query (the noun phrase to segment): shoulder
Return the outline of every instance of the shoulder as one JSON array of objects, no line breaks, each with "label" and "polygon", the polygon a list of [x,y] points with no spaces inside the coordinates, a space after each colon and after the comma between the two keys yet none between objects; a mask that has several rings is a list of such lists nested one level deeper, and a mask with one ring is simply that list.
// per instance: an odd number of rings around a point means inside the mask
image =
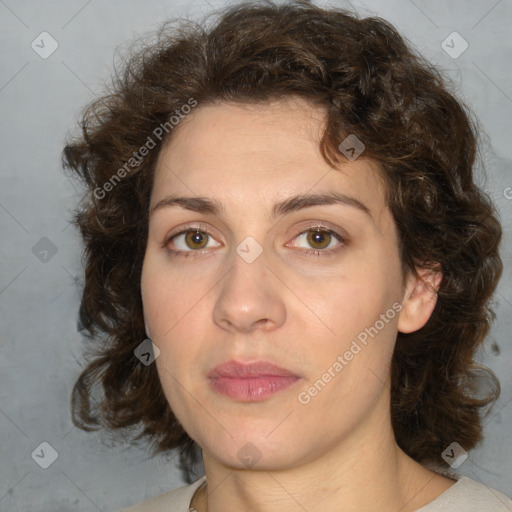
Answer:
[{"label": "shoulder", "polygon": [[507,512],[512,511],[512,500],[503,494],[485,485],[465,476],[458,476],[457,482],[432,502],[416,512],[446,512],[450,511],[457,512]]},{"label": "shoulder", "polygon": [[203,477],[189,485],[185,486],[179,488],[154,497],[138,504],[125,508],[121,509],[115,512],[168,512],[172,510],[172,512],[189,512],[190,502],[197,488],[204,482],[206,477],[204,475]]}]

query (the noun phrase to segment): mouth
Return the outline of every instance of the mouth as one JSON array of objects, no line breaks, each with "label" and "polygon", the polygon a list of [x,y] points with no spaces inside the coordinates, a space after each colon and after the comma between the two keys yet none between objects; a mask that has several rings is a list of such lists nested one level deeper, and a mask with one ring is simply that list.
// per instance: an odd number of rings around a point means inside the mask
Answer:
[{"label": "mouth", "polygon": [[290,387],[302,378],[283,368],[277,366],[265,361],[259,361],[251,363],[242,363],[235,361],[230,361],[215,367],[208,375],[210,386],[215,392],[235,400],[245,402],[255,402],[264,400],[273,395]]}]

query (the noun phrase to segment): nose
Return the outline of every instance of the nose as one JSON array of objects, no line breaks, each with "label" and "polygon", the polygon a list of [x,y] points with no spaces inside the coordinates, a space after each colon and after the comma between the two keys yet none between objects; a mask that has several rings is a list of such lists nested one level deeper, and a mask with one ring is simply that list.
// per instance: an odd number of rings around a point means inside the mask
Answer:
[{"label": "nose", "polygon": [[233,266],[222,281],[219,294],[214,305],[213,316],[214,322],[220,327],[225,330],[248,333],[255,329],[272,330],[282,325],[286,318],[286,310],[283,298],[283,285],[267,266],[268,263],[264,251],[254,262],[248,263],[236,253],[233,256]]}]

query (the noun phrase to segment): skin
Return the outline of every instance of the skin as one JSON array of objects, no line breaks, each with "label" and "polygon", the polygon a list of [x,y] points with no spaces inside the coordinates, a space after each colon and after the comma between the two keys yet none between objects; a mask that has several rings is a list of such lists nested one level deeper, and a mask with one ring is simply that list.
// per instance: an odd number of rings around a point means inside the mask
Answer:
[{"label": "skin", "polygon": [[[318,147],[325,113],[302,99],[290,98],[256,106],[228,104],[199,105],[177,128],[159,155],[149,209],[169,195],[209,197],[222,203],[225,211],[218,215],[196,211],[177,205],[158,208],[151,214],[141,282],[146,331],[161,352],[156,363],[163,390],[178,420],[202,449],[208,486],[197,491],[192,504],[197,511],[365,511],[412,511],[428,504],[455,482],[431,472],[407,456],[396,444],[390,420],[390,364],[397,332],[413,332],[425,324],[432,313],[441,276],[430,272],[402,277],[395,224],[385,201],[385,190],[378,166],[363,155],[334,169],[323,160]],[[302,377],[296,384],[259,402],[245,403],[217,394],[210,386],[206,374],[217,364],[234,359],[242,361],[267,360]],[[403,307],[306,405],[297,400],[300,393],[308,390],[350,347],[358,334],[374,324],[396,302]],[[369,214],[347,204],[315,205],[272,218],[273,204],[299,194],[329,193],[333,191],[353,197],[368,207]],[[248,235],[259,243],[263,252],[250,264],[235,251]],[[200,244],[181,235],[169,241],[169,236],[193,228],[208,229]],[[321,244],[306,236],[317,226],[337,232],[344,240],[326,234]],[[247,443],[252,443],[253,465],[238,455],[248,453]],[[312,255],[329,249],[331,254]]]}]

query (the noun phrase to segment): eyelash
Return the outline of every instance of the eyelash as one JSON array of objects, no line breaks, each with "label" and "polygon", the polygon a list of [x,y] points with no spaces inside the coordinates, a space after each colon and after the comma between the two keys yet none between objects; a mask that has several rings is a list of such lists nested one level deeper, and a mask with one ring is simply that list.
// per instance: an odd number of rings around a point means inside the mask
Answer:
[{"label": "eyelash", "polygon": [[[318,249],[306,250],[300,251],[307,257],[331,256],[339,250],[339,245],[347,245],[347,240],[339,233],[320,224],[315,224],[297,234],[294,239],[310,231],[317,230],[335,237],[340,243],[333,249]],[[188,258],[190,256],[194,258],[203,255],[206,250],[197,250],[183,251],[170,249],[168,246],[171,241],[178,236],[192,232],[199,232],[213,238],[206,226],[197,227],[195,226],[188,226],[188,227],[167,237],[162,246],[171,256],[176,256]]]}]

